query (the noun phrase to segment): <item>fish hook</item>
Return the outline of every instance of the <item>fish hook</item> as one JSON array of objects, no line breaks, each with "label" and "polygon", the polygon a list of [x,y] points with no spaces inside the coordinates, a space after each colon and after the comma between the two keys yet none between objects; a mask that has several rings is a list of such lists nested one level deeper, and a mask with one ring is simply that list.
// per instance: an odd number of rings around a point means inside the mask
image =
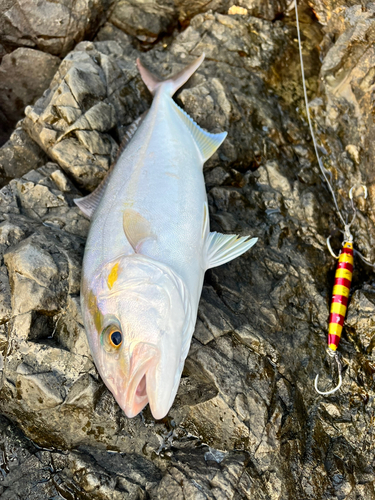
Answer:
[{"label": "fish hook", "polygon": [[332,353],[332,351],[328,351],[328,352],[330,356],[335,358],[338,368],[339,381],[337,386],[333,389],[329,391],[325,392],[320,391],[318,388],[318,381],[319,375],[318,373],[315,379],[315,389],[318,394],[323,395],[328,395],[332,394],[338,390],[341,387],[342,383],[342,366],[337,354],[338,353]]},{"label": "fish hook", "polygon": [[331,236],[329,236],[326,240],[327,247],[330,253],[335,259],[339,259],[339,256],[335,254],[331,246],[330,241]]},{"label": "fish hook", "polygon": [[[357,208],[354,203],[353,191],[356,186],[355,184],[354,186],[352,186],[349,192],[349,198],[351,201],[351,206],[353,211],[353,215],[352,219],[350,223],[345,225],[345,227],[346,225],[349,229],[356,217],[357,213]],[[364,195],[364,199],[366,200],[368,195],[368,191],[366,186],[362,184],[358,186],[363,189]]]}]

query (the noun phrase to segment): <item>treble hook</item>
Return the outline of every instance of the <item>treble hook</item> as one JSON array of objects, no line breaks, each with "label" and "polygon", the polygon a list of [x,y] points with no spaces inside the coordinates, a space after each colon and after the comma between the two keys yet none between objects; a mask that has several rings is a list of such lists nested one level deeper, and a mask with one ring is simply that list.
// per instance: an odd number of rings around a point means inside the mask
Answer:
[{"label": "treble hook", "polygon": [[318,382],[319,374],[316,376],[315,381],[315,389],[318,394],[323,395],[328,395],[332,394],[338,390],[341,387],[342,383],[342,366],[337,354],[338,353],[332,353],[332,351],[327,351],[330,356],[335,358],[338,368],[339,382],[337,386],[333,389],[329,391],[325,392],[320,391],[318,388]]}]

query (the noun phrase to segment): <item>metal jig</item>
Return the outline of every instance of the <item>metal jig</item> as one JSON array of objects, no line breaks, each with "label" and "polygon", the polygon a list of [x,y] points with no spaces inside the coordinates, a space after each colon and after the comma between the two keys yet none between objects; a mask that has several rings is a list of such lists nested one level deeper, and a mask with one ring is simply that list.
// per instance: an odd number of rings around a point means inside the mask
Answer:
[{"label": "metal jig", "polygon": [[[336,387],[329,391],[323,392],[318,389],[318,383],[319,375],[316,376],[314,386],[318,394],[325,395],[330,395],[337,391],[342,385],[342,366],[337,351],[345,319],[353,269],[353,260],[354,252],[368,265],[375,267],[375,264],[371,264],[361,253],[353,248],[353,237],[350,231],[350,228],[356,217],[357,209],[354,203],[353,192],[356,186],[352,187],[349,192],[349,197],[353,214],[350,224],[345,220],[339,208],[333,188],[328,178],[331,173],[324,168],[320,157],[316,140],[312,125],[309,109],[309,105],[306,88],[299,23],[297,1],[294,1],[297,31],[304,97],[308,122],[319,167],[325,181],[331,193],[337,213],[344,228],[343,235],[344,235],[342,247],[339,255],[335,254],[330,243],[330,236],[326,240],[328,249],[331,255],[338,260],[336,271],[331,303],[328,332],[328,353],[330,357],[334,358],[337,364],[339,381]],[[366,199],[368,194],[366,185],[360,185],[364,192],[364,199]]]}]

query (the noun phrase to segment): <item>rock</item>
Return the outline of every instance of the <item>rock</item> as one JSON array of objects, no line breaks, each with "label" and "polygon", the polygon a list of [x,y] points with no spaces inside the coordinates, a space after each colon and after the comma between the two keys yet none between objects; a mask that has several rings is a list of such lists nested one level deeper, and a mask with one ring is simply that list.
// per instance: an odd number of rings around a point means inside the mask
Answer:
[{"label": "rock", "polygon": [[64,57],[76,44],[86,37],[90,38],[96,31],[99,26],[104,22],[114,3],[114,0],[94,0],[90,2],[50,2],[42,0],[36,4],[29,0],[22,0],[16,3],[9,0],[4,0],[0,15],[0,27],[2,34],[1,42],[4,51],[9,52],[16,46],[35,48],[54,55]]},{"label": "rock", "polygon": [[309,0],[309,4],[313,7],[315,15],[316,15],[320,23],[324,25],[328,24],[332,16],[339,15],[342,19],[345,15],[346,8],[360,5],[356,0],[324,0],[326,1],[318,0]]},{"label": "rock", "polygon": [[192,18],[198,14],[213,11],[221,14],[240,15],[250,15],[273,21],[283,17],[288,11],[288,5],[287,1],[271,0],[239,0],[234,5],[228,0],[196,0],[192,2],[184,0],[145,2],[137,2],[133,0],[120,0],[115,6],[108,21],[125,33],[136,37],[145,47],[149,47],[164,35],[171,34],[178,25],[187,26]]},{"label": "rock", "polygon": [[[116,42],[80,43],[74,51],[63,62],[47,93],[32,107],[27,108],[24,126],[31,136],[53,160],[57,162],[80,187],[89,190],[94,189],[105,176],[118,151],[118,146],[114,138],[121,139],[124,134],[124,126],[129,125],[146,109],[147,101],[141,95],[141,87],[134,60],[135,51],[130,46],[123,48]],[[126,95],[128,84],[135,89],[135,94]]]},{"label": "rock", "polygon": [[[20,428],[28,440],[3,417],[0,421],[0,445],[4,451],[2,494],[3,498],[16,498],[33,491],[34,498],[80,497],[97,499],[138,498],[280,499],[287,498],[328,499],[373,498],[373,436],[371,424],[374,418],[374,289],[373,270],[356,256],[352,293],[339,351],[343,366],[342,390],[326,398],[316,395],[313,386],[317,372],[321,389],[330,389],[337,379],[336,363],[326,355],[327,326],[335,263],[327,251],[325,239],[330,235],[336,251],[341,243],[340,225],[329,190],[321,179],[305,119],[293,14],[283,2],[240,1],[235,4],[198,2],[167,4],[118,3],[118,9],[133,8],[127,31],[137,36],[137,40],[114,26],[114,18],[100,30],[94,42],[82,42],[64,59],[44,96],[28,109],[20,130],[27,131],[54,163],[47,163],[40,150],[35,149],[35,161],[10,164],[17,141],[8,142],[3,169],[13,178],[0,190],[0,363],[1,375],[0,412]],[[147,407],[137,418],[127,419],[103,384],[93,364],[85,336],[79,305],[80,268],[88,222],[74,205],[73,199],[94,188],[106,173],[128,126],[147,109],[151,99],[136,70],[135,60],[139,55],[146,66],[162,77],[179,70],[205,50],[207,58],[196,74],[176,96],[176,101],[203,127],[213,132],[228,130],[226,142],[204,167],[212,230],[260,237],[256,246],[241,258],[206,273],[196,329],[174,405],[165,419],[156,422]],[[332,173],[333,187],[344,216],[352,216],[346,195],[353,184],[367,184],[372,194],[373,165],[371,139],[373,132],[371,117],[372,6],[364,4],[362,9],[337,2],[314,3],[328,19],[323,32],[306,4],[300,9],[310,110],[325,165]],[[356,247],[372,262],[375,235],[373,208],[355,188],[355,198],[360,210],[352,227]],[[152,40],[145,39],[142,54],[139,42],[153,23]],[[216,12],[195,13],[213,4]],[[185,29],[171,32],[181,22]],[[317,48],[322,41],[320,62]]]},{"label": "rock", "polygon": [[60,58],[29,48],[20,48],[3,57],[0,67],[0,107],[11,125],[15,125],[19,119],[23,118],[24,108],[28,105],[33,103],[48,87],[60,63]]},{"label": "rock", "polygon": [[4,146],[0,148],[0,184],[1,186],[8,182],[11,178],[19,177],[31,170],[39,168],[47,161],[47,157],[42,150],[21,127],[17,127],[11,136],[8,142],[4,144]]},{"label": "rock", "polygon": [[140,37],[142,41],[153,42],[157,39],[160,34],[165,33],[173,29],[175,22],[175,6],[173,1],[161,1],[145,3],[140,3],[133,0],[120,0],[116,5],[112,12],[111,16],[109,20],[114,26],[131,35]]},{"label": "rock", "polygon": [[160,470],[148,460],[134,455],[125,456],[98,450],[94,448],[83,448],[79,451],[62,453],[53,451],[43,450],[24,438],[20,432],[4,417],[0,417],[0,444],[3,451],[3,459],[1,467],[1,497],[7,499],[24,498],[31,495],[35,498],[58,498],[66,495],[77,494],[86,498],[110,500],[122,500],[125,490],[128,498],[134,500],[141,498],[145,498],[146,492],[156,486],[162,476]]}]

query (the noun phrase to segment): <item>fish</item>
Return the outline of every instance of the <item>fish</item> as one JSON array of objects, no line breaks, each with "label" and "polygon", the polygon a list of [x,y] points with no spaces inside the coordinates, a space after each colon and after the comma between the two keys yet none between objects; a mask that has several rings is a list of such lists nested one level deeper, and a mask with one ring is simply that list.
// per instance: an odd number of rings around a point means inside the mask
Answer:
[{"label": "fish", "polygon": [[143,81],[154,97],[148,113],[134,122],[128,141],[109,175],[95,191],[86,197],[75,200],[77,205],[91,220],[83,261],[81,292],[81,307],[85,329],[92,355],[100,376],[128,418],[136,417],[148,403],[154,419],[162,419],[167,415],[174,401],[194,331],[205,270],[226,263],[246,252],[256,243],[257,238],[210,232],[208,207],[203,172],[203,163],[214,154],[226,137],[226,132],[213,134],[202,129],[171,97],[193,75],[204,59],[203,55],[173,77],[162,80],[156,77],[137,60],[138,68]]}]

